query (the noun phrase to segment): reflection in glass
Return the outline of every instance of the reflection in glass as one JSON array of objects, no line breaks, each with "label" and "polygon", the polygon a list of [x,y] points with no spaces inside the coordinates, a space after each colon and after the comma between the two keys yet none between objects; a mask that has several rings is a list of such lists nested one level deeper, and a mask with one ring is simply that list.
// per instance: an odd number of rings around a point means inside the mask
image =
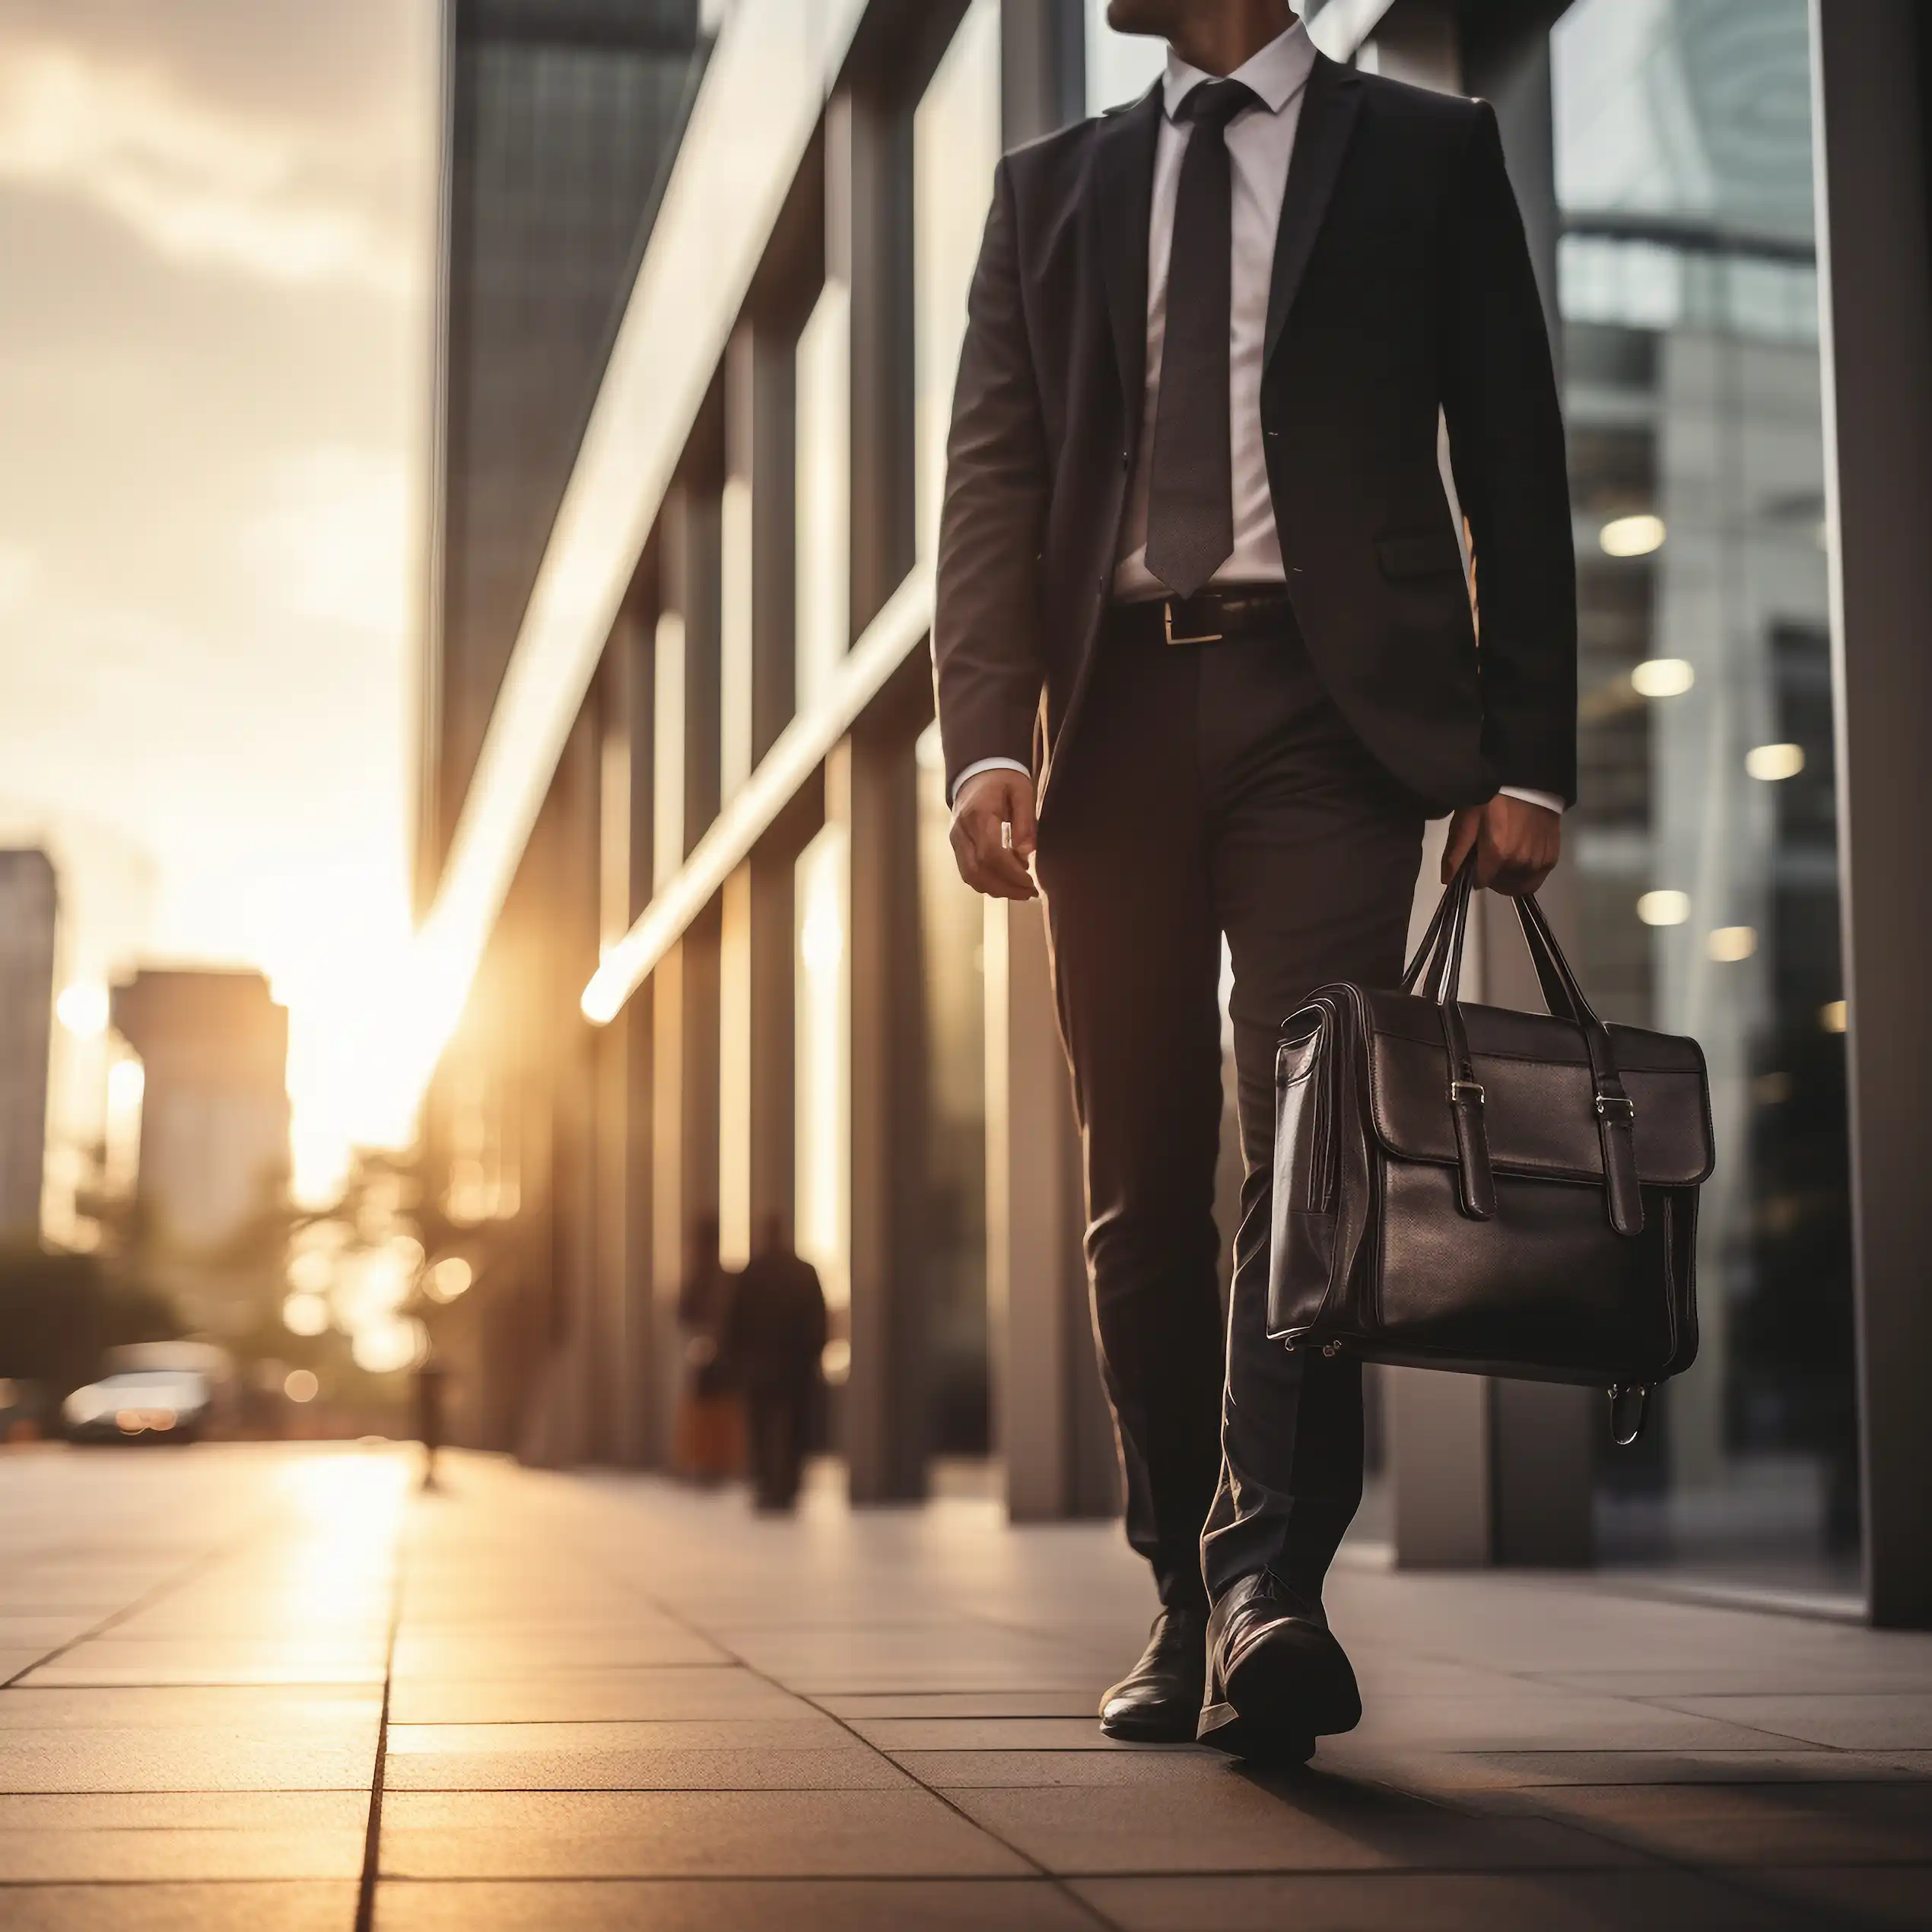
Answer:
[{"label": "reflection in glass", "polygon": [[1705,1192],[1700,1238],[1702,1359],[1669,1393],[1655,1441],[1609,1466],[1602,1516],[1606,1553],[1754,1565],[1826,1560],[1855,1546],[1857,1520],[1843,1045],[1820,1018],[1841,992],[1807,28],[1804,0],[1578,0],[1552,33],[1563,345],[1581,618],[1581,801],[1573,820],[1587,977],[1610,1017],[1697,1035],[1709,1057],[1720,1165]]}]

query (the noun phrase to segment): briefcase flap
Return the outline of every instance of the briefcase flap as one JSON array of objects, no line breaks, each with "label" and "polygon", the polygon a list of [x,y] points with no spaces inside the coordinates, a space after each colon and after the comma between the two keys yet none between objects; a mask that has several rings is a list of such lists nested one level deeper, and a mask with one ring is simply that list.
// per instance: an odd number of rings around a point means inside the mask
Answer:
[{"label": "briefcase flap", "polygon": [[[1465,1003],[1460,1005],[1476,1079],[1483,1090],[1482,1112],[1494,1168],[1532,1176],[1602,1182],[1603,1154],[1594,1079],[1581,1029],[1568,1020]],[[1381,990],[1364,995],[1373,1126],[1387,1153],[1406,1159],[1455,1165],[1457,1152],[1441,1010],[1432,999]],[[1701,1184],[1714,1166],[1714,1141],[1704,1057],[1695,1041],[1614,1025],[1608,1028],[1623,1086],[1634,1107],[1633,1140],[1640,1182],[1679,1187]]]}]

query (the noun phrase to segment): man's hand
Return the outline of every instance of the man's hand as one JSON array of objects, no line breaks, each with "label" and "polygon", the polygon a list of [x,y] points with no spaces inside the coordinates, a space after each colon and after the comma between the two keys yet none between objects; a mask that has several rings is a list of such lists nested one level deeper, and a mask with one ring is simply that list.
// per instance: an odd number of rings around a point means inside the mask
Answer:
[{"label": "man's hand", "polygon": [[1018,900],[1034,899],[1038,891],[1026,866],[1037,844],[1033,784],[1031,777],[1004,767],[977,773],[961,787],[955,802],[950,839],[961,875],[968,885],[990,896]]},{"label": "man's hand", "polygon": [[1473,846],[1476,852],[1476,883],[1513,897],[1526,897],[1539,889],[1557,862],[1561,850],[1561,815],[1542,806],[1499,793],[1482,805],[1460,809],[1453,816],[1443,859],[1441,877],[1445,885],[1451,880]]}]

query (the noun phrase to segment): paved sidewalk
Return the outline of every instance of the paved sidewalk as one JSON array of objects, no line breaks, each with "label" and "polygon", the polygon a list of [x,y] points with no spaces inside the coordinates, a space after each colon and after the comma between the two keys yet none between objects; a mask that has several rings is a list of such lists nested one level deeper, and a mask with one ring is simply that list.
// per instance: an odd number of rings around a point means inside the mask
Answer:
[{"label": "paved sidewalk", "polygon": [[1583,1581],[1339,1573],[1330,1605],[1361,1670],[1368,1718],[1300,1773],[1257,1775],[1193,1748],[1111,1746],[1094,1729],[1095,1694],[1138,1647],[1149,1611],[1146,1586],[1110,1528],[1010,1530],[978,1501],[854,1516],[821,1495],[793,1523],[755,1520],[735,1495],[697,1496],[640,1479],[535,1475],[487,1458],[453,1458],[441,1493],[415,1498],[411,1460],[394,1451],[215,1448],[8,1454],[0,1469],[0,1923],[10,1932],[121,1931],[591,1932],[616,1927],[806,1932],[1416,1928],[1750,1928],[1932,1925],[1932,1638],[1619,1595]]}]

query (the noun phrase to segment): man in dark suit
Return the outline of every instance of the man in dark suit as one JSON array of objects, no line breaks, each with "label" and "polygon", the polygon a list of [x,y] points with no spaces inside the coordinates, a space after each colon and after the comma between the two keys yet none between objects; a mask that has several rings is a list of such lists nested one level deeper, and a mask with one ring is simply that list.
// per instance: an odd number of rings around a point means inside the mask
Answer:
[{"label": "man in dark suit", "polygon": [[[1562,430],[1543,315],[1491,109],[1358,74],[1317,55],[1282,0],[1110,0],[1113,25],[1168,39],[1168,73],[1141,102],[1017,150],[998,167],[956,390],[933,628],[937,690],[960,870],[981,891],[1046,900],[1057,1007],[1084,1135],[1093,1305],[1125,1471],[1129,1540],[1152,1565],[1161,1607],[1144,1657],[1103,1702],[1103,1727],[1118,1736],[1202,1738],[1234,1751],[1298,1758],[1360,1714],[1353,1673],[1321,1608],[1323,1578],[1360,1498],[1363,1447],[1359,1364],[1285,1352],[1265,1336],[1274,1050],[1279,1022],[1320,983],[1397,980],[1425,817],[1454,812],[1446,865],[1475,848],[1482,883],[1533,891],[1553,866],[1575,780],[1575,596]],[[1211,1206],[1220,1107],[1219,981],[1228,947],[1246,1186],[1224,1348]],[[1481,640],[1438,451],[1446,418],[1454,488],[1470,541]]]},{"label": "man in dark suit", "polygon": [[790,1246],[780,1217],[768,1215],[761,1230],[758,1249],[736,1279],[721,1332],[720,1364],[742,1395],[745,1407],[755,1503],[761,1511],[789,1511],[796,1501],[828,1330],[826,1305],[817,1271]]}]

